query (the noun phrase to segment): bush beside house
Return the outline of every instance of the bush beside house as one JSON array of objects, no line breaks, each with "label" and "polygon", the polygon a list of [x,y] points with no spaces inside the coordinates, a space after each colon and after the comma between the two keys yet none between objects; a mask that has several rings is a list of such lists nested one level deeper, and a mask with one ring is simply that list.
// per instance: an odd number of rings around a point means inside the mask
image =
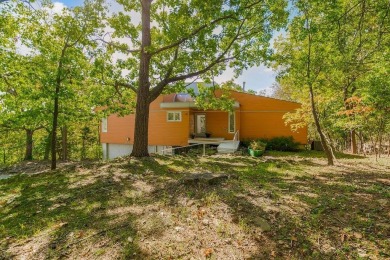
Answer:
[{"label": "bush beside house", "polygon": [[254,157],[258,157],[262,155],[264,152],[267,144],[259,140],[252,140],[249,145],[248,150],[249,150],[249,154]]},{"label": "bush beside house", "polygon": [[249,148],[250,146],[252,141],[260,142],[266,144],[265,146],[265,150],[284,151],[299,151],[300,145],[300,143],[296,142],[292,136],[286,137],[281,136],[283,137],[276,137],[268,139],[264,138],[255,139],[249,140],[242,140],[242,145]]}]

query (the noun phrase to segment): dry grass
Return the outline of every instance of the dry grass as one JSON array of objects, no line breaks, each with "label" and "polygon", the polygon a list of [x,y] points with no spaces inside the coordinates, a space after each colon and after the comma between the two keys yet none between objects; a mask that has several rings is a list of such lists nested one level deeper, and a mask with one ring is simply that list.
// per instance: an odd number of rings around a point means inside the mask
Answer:
[{"label": "dry grass", "polygon": [[[130,158],[121,159],[108,163],[68,163],[55,172],[46,172],[39,167],[40,174],[22,174],[0,182],[0,258],[34,259],[51,258],[84,259],[261,259],[277,258],[298,259],[306,258],[337,259],[359,258],[366,259],[388,259],[390,255],[390,225],[388,220],[390,216],[390,158],[381,158],[378,163],[372,158],[345,156],[333,167],[328,167],[322,153],[270,153],[259,159],[243,156],[225,156],[215,155],[207,157],[187,156],[163,157],[159,156],[141,160]],[[201,184],[191,185],[181,182],[182,178],[192,174],[206,172],[225,174],[233,177],[214,185]],[[29,168],[26,172],[33,173]]]}]

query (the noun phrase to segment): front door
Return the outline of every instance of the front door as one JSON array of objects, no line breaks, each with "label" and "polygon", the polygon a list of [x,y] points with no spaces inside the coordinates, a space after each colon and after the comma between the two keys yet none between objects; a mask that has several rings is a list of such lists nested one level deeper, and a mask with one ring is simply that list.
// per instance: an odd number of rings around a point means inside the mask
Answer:
[{"label": "front door", "polygon": [[196,117],[196,134],[205,134],[206,132],[206,115],[204,114],[197,114]]}]

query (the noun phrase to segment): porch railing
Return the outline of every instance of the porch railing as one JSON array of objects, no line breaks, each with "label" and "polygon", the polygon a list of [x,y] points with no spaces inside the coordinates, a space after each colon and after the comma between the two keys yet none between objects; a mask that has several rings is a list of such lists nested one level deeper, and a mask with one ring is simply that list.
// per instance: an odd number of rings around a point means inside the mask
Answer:
[{"label": "porch railing", "polygon": [[[160,153],[162,155],[168,154],[172,154],[172,152],[180,149],[183,149],[191,147],[203,145],[203,156],[207,155],[206,154],[206,143],[202,144],[198,143],[200,144],[195,144],[179,147],[174,147],[161,150]],[[169,153],[166,152],[170,151],[169,152]]]},{"label": "porch railing", "polygon": [[[169,151],[171,155],[172,153],[172,152],[176,150],[183,149],[191,147],[198,146],[202,145],[203,147],[203,156],[207,155],[206,154],[206,145],[208,145],[208,143],[196,143],[198,144],[193,144],[185,146],[179,147],[173,147],[161,150],[160,153],[162,155],[166,154],[167,151]],[[237,130],[234,135],[232,142],[234,143],[236,142],[240,142],[239,137],[239,130]],[[235,151],[236,150],[231,151],[234,153]],[[227,141],[230,142],[232,141]]]}]

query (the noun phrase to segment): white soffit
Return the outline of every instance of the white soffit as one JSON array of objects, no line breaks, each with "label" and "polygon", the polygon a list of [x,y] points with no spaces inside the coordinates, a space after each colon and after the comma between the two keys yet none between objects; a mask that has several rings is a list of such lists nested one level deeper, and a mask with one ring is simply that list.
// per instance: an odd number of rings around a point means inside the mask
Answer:
[{"label": "white soffit", "polygon": [[[197,107],[194,102],[164,102],[160,103],[160,108],[197,108]],[[240,104],[236,100],[233,106],[235,108],[239,108]]]}]

